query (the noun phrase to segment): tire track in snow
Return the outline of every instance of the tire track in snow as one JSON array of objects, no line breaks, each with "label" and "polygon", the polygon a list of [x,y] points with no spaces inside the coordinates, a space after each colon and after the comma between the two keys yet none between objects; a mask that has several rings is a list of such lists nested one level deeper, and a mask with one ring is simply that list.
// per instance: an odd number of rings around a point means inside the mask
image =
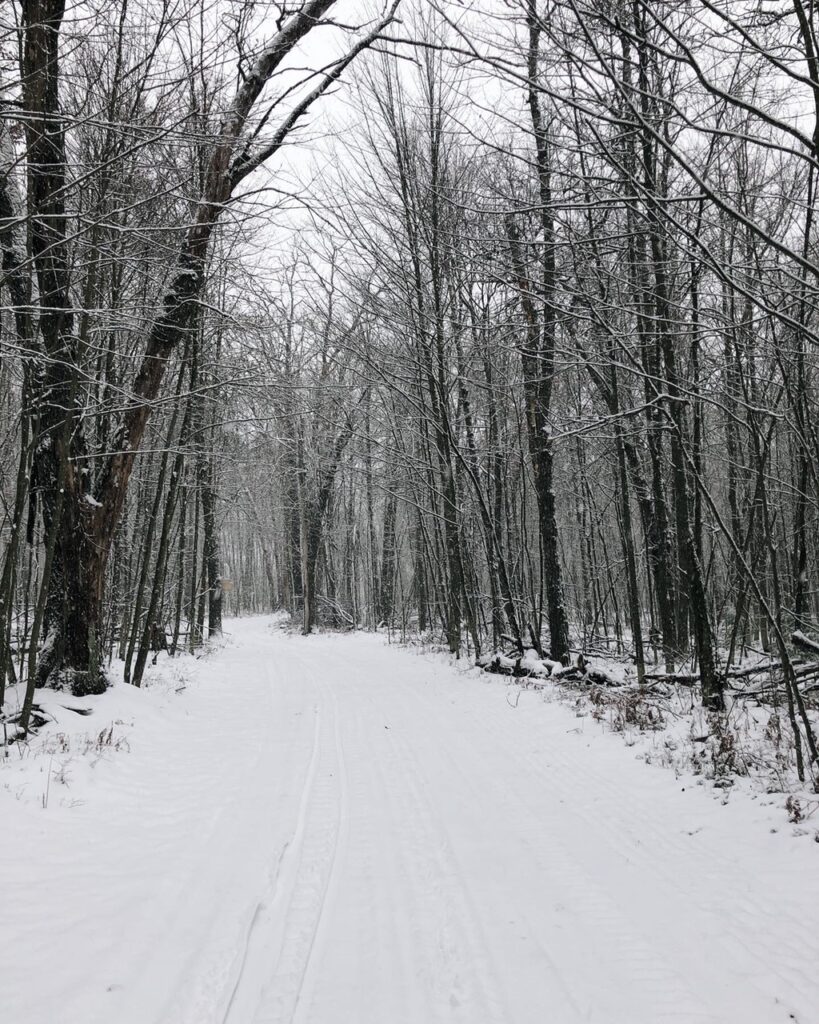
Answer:
[{"label": "tire track in snow", "polygon": [[[525,940],[528,948],[535,946],[539,970],[551,975],[545,999],[560,1021],[588,1020],[602,998],[606,1024],[644,1019],[650,1021],[716,1022],[672,967],[658,959],[614,901],[577,865],[576,858],[555,836],[559,815],[544,822],[502,779],[516,776],[507,763],[503,771],[489,770],[484,750],[470,749],[462,732],[451,730],[451,744],[424,746],[418,756],[421,769],[437,764],[436,787],[448,805],[484,808],[496,827],[504,821],[504,846],[516,851],[517,862],[508,866],[511,885],[499,885],[495,904],[484,908],[491,920],[501,923],[512,914],[526,922]],[[524,850],[532,876],[531,907],[520,906],[520,878],[526,869],[520,858]],[[459,873],[464,879],[486,877],[486,864],[476,867],[470,858],[463,858],[464,842],[455,848],[469,868]],[[538,886],[554,895],[553,905],[538,907]],[[545,1007],[531,1006],[529,1020],[538,1021]],[[422,701],[441,712],[440,702],[424,694]],[[475,837],[480,835],[481,824],[479,815],[473,820]],[[636,1017],[635,1008],[645,1004],[646,1017]],[[623,1002],[624,978],[630,983]],[[570,918],[571,929],[564,929],[563,923]],[[588,998],[593,992],[595,1003],[590,1006]],[[487,893],[481,895],[487,905]]]},{"label": "tire track in snow", "polygon": [[[689,981],[687,967],[709,964],[705,971],[713,992],[722,982],[719,962],[710,963],[701,946],[709,937],[694,932],[689,936],[694,956],[678,961],[662,940],[666,936],[645,931],[643,918],[628,901],[624,903],[616,886],[603,890],[595,879],[613,877],[606,864],[586,857],[584,848],[608,849],[609,835],[616,836],[625,823],[613,815],[608,822],[586,816],[556,796],[544,805],[544,799],[562,788],[559,773],[545,774],[519,756],[519,741],[508,732],[498,744],[498,719],[490,715],[478,723],[477,732],[463,728],[464,703],[459,704],[456,720],[436,727],[452,737],[445,767],[439,768],[440,779],[460,775],[464,786],[470,786],[474,801],[492,806],[517,805],[519,810],[507,818],[511,838],[522,840],[537,865],[542,878],[553,880],[555,891],[572,899],[562,899],[561,909],[568,909],[587,922],[588,945],[577,949],[574,966],[568,960],[564,941],[550,940],[540,947],[543,955],[553,959],[553,950],[564,963],[567,975],[575,974],[577,992],[601,991],[601,976],[608,973],[612,994],[629,978],[649,1002],[646,1020],[735,1021],[733,1011],[718,1017],[695,996],[696,981]],[[390,702],[405,688],[428,705],[430,718],[445,716],[449,702],[441,699],[446,691],[429,692],[416,673],[401,673],[392,651]],[[535,806],[506,780],[539,778],[543,780]],[[750,992],[744,1002],[749,1012],[743,1019],[771,1022],[770,1016],[760,1016],[759,997]],[[667,935],[676,903],[673,880],[661,895],[671,903],[665,908],[664,931]],[[422,767],[431,765],[440,752],[435,743],[419,757]],[[564,844],[552,833],[536,826],[540,821],[569,834]],[[623,1019],[631,1019],[635,993],[631,989],[629,1007],[623,1009]],[[653,867],[642,850],[643,869]],[[628,869],[632,880],[644,872]],[[594,963],[593,977],[589,972],[590,958]],[[531,793],[531,787],[522,785],[523,793]],[[512,839],[510,849],[522,845]],[[453,793],[450,800],[454,804],[459,794]],[[479,749],[469,741],[480,740]],[[612,789],[613,798],[623,794]],[[587,752],[578,748],[581,759]]]},{"label": "tire track in snow", "polygon": [[[656,802],[674,786],[666,774],[635,764],[634,787],[617,785],[632,774],[607,770],[628,753],[602,743],[590,752],[580,738],[565,737],[572,720],[562,707],[543,717],[543,745],[531,727],[523,727],[524,711],[506,713],[502,688],[493,701],[476,678],[476,697],[446,668],[360,638],[317,637],[307,641],[283,639],[286,679],[311,688],[318,706],[311,783],[303,790],[301,824],[275,876],[274,914],[267,902],[257,914],[230,1024],[450,1024],[573,1024],[594,1019],[609,1024],[772,1024],[790,1019],[777,994],[806,1004],[816,986],[805,974],[805,949],[816,948],[808,912],[779,947],[763,933],[766,921],[781,921],[774,878],[767,892],[751,891],[741,869],[706,832],[691,842],[682,835],[689,804],[668,812]],[[795,886],[781,885],[790,919]],[[239,1013],[253,988],[257,993],[250,1012]],[[814,1019],[802,1009],[802,1024]]]},{"label": "tire track in snow", "polygon": [[[760,924],[764,919],[782,921],[782,901],[774,895],[762,900],[761,891],[776,892],[776,878],[766,879],[766,886],[708,843],[707,837],[690,844],[685,856],[692,869],[685,878],[676,876],[665,864],[676,862],[682,830],[671,832],[656,825],[656,808],[647,805],[647,799],[615,785],[584,747],[577,746],[577,758],[569,759],[553,746],[544,759],[522,753],[519,738],[507,717],[502,723],[482,706],[474,716],[489,736],[502,731],[508,742],[504,745],[521,770],[542,782],[544,793],[560,791],[567,797],[561,809],[566,830],[574,833],[577,853],[590,869],[628,865],[628,871],[619,871],[621,902],[631,895],[631,907],[635,906],[648,878],[663,888],[663,917],[677,921],[676,934],[670,934],[655,912],[652,919],[655,930],[674,945],[680,960],[701,971],[717,989],[724,984],[724,957],[741,971],[749,956],[758,963],[752,979],[745,982],[757,995],[749,994],[746,1018],[770,1024],[772,1017],[759,1017],[759,1004],[766,999],[763,987],[765,977],[781,983],[767,986],[771,1014],[784,1021],[791,1019],[776,993],[784,991],[809,999],[809,975],[796,965],[804,958],[804,950],[816,946],[815,936],[801,904],[787,913],[792,941],[786,944],[772,944]],[[711,956],[691,958],[691,953],[699,950],[705,936],[686,927],[692,902],[717,934]],[[570,795],[581,790],[608,797],[595,803],[592,814],[581,800],[572,800]],[[597,834],[595,844],[582,843],[582,837]],[[611,850],[617,857],[603,857],[601,850]]]},{"label": "tire track in snow", "polygon": [[[495,761],[495,770],[487,774],[490,784],[516,777],[538,779],[537,806],[528,801],[527,816],[544,814],[543,801],[560,792],[565,798],[552,799],[546,817],[557,816],[574,856],[592,877],[610,876],[617,881],[610,889],[617,903],[655,948],[666,948],[669,960],[706,982],[713,993],[724,990],[722,1020],[733,1024],[739,1011],[744,1019],[768,1023],[791,1020],[787,1006],[801,996],[806,1000],[799,1016],[805,1021],[811,987],[806,970],[796,965],[805,962],[805,950],[817,947],[808,918],[795,906],[787,916],[794,925],[795,941],[779,945],[767,940],[759,922],[782,918],[774,878],[766,880],[771,897],[749,896],[749,886],[756,883],[755,894],[762,889],[754,875],[744,872],[704,841],[702,847],[692,844],[689,853],[695,868],[679,879],[663,864],[679,862],[680,829],[657,826],[657,807],[638,791],[634,795],[614,785],[596,757],[578,744],[577,759],[564,756],[574,745],[556,744],[541,756],[522,754],[521,741],[531,740],[531,733],[517,731],[508,715],[479,698],[474,702],[460,701],[457,716],[471,719],[482,739],[482,762]],[[441,714],[442,689],[432,694],[415,679],[415,686],[433,713]],[[655,886],[658,898],[652,906],[645,898],[646,884]],[[737,1008],[737,977],[743,977],[741,1002],[744,1012]],[[457,742],[469,733],[469,729],[452,729]],[[583,798],[595,794],[594,810],[590,813]],[[748,974],[748,956],[757,962],[752,975]],[[733,988],[724,968],[734,969]],[[519,799],[511,787],[509,799]],[[406,685],[414,686],[410,674]],[[691,915],[691,902],[698,910]]]},{"label": "tire track in snow", "polygon": [[[384,743],[385,732],[381,723],[374,729],[372,719],[358,702],[341,702],[341,720],[347,768],[349,842],[345,844],[339,898],[330,917],[330,933],[314,963],[323,983],[312,992],[307,1019],[311,1024],[336,1024],[342,1004],[346,1019],[359,1024],[413,1024],[432,1020],[421,989],[417,945],[413,940],[415,894],[407,882],[406,866],[396,841],[407,821],[396,807],[394,761]],[[343,932],[336,931],[337,922],[343,922]]]},{"label": "tire track in snow", "polygon": [[[326,940],[326,926],[328,915],[335,903],[339,881],[339,870],[347,843],[349,829],[347,765],[342,741],[338,703],[335,693],[330,687],[324,685],[325,697],[332,705],[332,737],[337,795],[337,816],[330,859],[324,866],[326,877],[323,893],[317,907],[315,924],[304,961],[304,967],[295,1002],[292,1024],[302,1024],[309,1009],[317,980],[317,966],[320,961],[322,948]],[[276,1024],[282,1019],[282,1024],[285,1018],[276,1018]]]},{"label": "tire track in snow", "polygon": [[[259,976],[266,977],[267,973],[280,954],[283,939],[280,918],[289,893],[302,843],[318,766],[322,718],[320,706],[316,701],[311,708],[314,719],[312,747],[292,837],[286,841],[274,863],[269,869],[265,891],[253,910],[236,967],[224,1018],[224,1024],[246,1024],[248,1012],[255,1012],[262,997]],[[244,990],[257,988],[254,997]]]},{"label": "tire track in snow", "polygon": [[[335,697],[326,685],[319,683],[320,699],[317,709],[317,742],[313,772],[304,792],[302,808],[292,843],[285,855],[278,877],[277,896],[270,907],[269,916],[274,929],[282,928],[275,952],[269,939],[264,946],[272,955],[253,1019],[254,1024],[296,1024],[310,998],[311,965],[327,904],[332,898],[346,799],[343,753],[339,735]],[[314,679],[306,663],[302,661],[305,671],[302,678]]]},{"label": "tire track in snow", "polygon": [[[348,661],[335,671],[333,688],[321,696],[334,707],[337,745],[349,766],[340,814],[343,834],[296,1001],[285,992],[285,979],[272,977],[267,988],[278,1004],[272,1020],[306,1024],[337,1024],[341,998],[347,1017],[357,1024],[507,1024],[511,1019],[502,1004],[487,947],[481,942],[480,923],[470,904],[438,815],[414,778],[417,768],[407,749],[384,724],[384,713],[375,707],[366,673],[360,682]],[[294,657],[303,676],[311,659],[301,651]],[[269,1020],[258,1011],[257,1024]],[[343,883],[343,893],[336,899],[338,883]]]},{"label": "tire track in snow", "polygon": [[[125,1005],[110,1009],[101,1019],[115,1019],[122,1024],[147,1024],[148,1020],[165,1024],[197,1024],[212,1019],[230,976],[231,953],[242,930],[242,919],[233,909],[246,894],[240,880],[227,875],[226,866],[233,864],[251,835],[264,832],[255,826],[245,807],[249,781],[267,776],[272,754],[264,739],[263,724],[273,716],[272,692],[266,670],[242,652],[240,663],[245,670],[250,693],[259,705],[258,721],[248,734],[246,747],[226,766],[214,752],[214,747],[207,743],[192,745],[184,762],[170,765],[167,780],[167,802],[158,802],[153,826],[166,840],[155,845],[164,862],[174,865],[167,875],[155,874],[157,892],[144,906],[161,924],[161,932],[143,959],[141,986],[150,994],[136,1001],[124,988]],[[240,701],[226,709],[223,691],[216,689],[199,699],[211,709],[208,717],[222,722],[227,733],[236,735],[247,729]],[[171,841],[181,830],[196,838],[185,845],[185,857],[173,859]],[[195,826],[198,807],[207,806],[207,826]],[[264,800],[269,794],[253,791],[254,798]],[[202,800],[202,793],[210,793],[210,800]],[[255,864],[260,857],[249,858]]]},{"label": "tire track in snow", "polygon": [[[490,794],[510,812],[507,819],[510,844],[523,849],[536,868],[536,880],[549,894],[549,905],[539,919],[530,914],[530,929],[570,992],[583,1020],[592,1017],[596,1007],[602,1007],[607,1024],[639,1020],[654,1022],[676,1021],[716,1023],[717,1018],[701,1003],[679,972],[636,928],[629,915],[584,868],[574,848],[570,850],[557,834],[564,821],[558,812],[545,818],[537,813],[515,788],[493,780],[488,772],[475,779],[461,773],[461,781],[472,786],[473,799],[490,802]],[[595,842],[594,833],[587,834],[586,842]],[[460,770],[453,758],[452,772]],[[537,906],[537,895],[531,901]]]},{"label": "tire track in snow", "polygon": [[[398,843],[397,852],[401,860],[408,893],[415,904],[414,932],[417,948],[423,955],[423,976],[433,997],[428,1009],[430,1021],[463,1021],[467,1024],[505,1024],[509,1018],[483,934],[483,930],[456,862],[445,825],[418,781],[418,764],[410,746],[390,730],[387,741],[392,751],[390,801],[394,819],[394,835],[404,834],[405,842]],[[424,922],[436,921],[435,941],[431,944]]]}]

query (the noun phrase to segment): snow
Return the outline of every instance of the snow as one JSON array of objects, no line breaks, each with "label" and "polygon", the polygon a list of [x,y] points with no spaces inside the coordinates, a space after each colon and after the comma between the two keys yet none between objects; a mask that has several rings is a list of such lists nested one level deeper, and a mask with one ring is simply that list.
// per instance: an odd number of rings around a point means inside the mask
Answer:
[{"label": "snow", "polygon": [[[6,841],[0,862],[2,1019],[21,1024],[439,1024],[661,1024],[774,1024],[819,1018],[818,846],[811,830],[789,826],[782,796],[754,800],[749,792],[721,794],[692,778],[646,764],[601,722],[537,691],[363,634],[299,637],[273,630],[269,619],[230,620],[227,646],[203,659],[160,660],[141,691],[119,684],[100,697],[73,700],[60,693],[37,695],[58,721],[0,763],[0,819]],[[92,711],[81,717],[65,705]]]}]

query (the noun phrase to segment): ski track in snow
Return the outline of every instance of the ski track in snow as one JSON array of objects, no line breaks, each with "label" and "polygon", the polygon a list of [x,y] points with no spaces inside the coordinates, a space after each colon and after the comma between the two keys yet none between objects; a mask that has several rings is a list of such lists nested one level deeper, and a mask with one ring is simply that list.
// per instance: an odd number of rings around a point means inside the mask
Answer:
[{"label": "ski track in snow", "polygon": [[10,830],[0,867],[4,919],[0,932],[0,1019],[18,1024],[683,1024],[819,1023],[818,847],[810,839],[770,834],[771,812],[743,796],[724,807],[699,787],[637,761],[618,737],[601,735],[599,725],[528,691],[512,709],[505,684],[393,647],[370,635],[299,637],[271,632],[268,619],[231,621],[235,644],[202,664],[189,693],[137,724],[130,751],[95,769],[83,805],[41,808],[0,790],[1,819]]}]

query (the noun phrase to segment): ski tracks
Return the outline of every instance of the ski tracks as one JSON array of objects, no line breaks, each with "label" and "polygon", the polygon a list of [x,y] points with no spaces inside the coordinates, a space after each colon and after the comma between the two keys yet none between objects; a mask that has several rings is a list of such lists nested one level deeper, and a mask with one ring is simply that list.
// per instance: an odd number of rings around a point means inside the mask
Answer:
[{"label": "ski tracks", "polygon": [[[635,762],[618,737],[599,735],[599,725],[527,692],[510,708],[505,685],[364,635],[300,637],[272,633],[265,619],[232,622],[235,644],[202,665],[197,683],[180,701],[150,703],[130,755],[101,766],[87,807],[55,809],[42,886],[58,913],[48,935],[23,922],[6,956],[11,964],[54,963],[40,991],[28,993],[8,969],[14,1014],[24,1022],[148,1024],[589,1024],[814,1024],[819,996],[815,912],[819,899],[814,843],[768,832],[771,811],[737,793],[727,807],[671,773]],[[43,817],[20,815],[27,851],[40,843]],[[19,900],[9,885],[11,914]]]},{"label": "ski tracks", "polygon": [[[623,756],[616,737],[606,751],[589,752],[583,742],[553,743],[535,755],[529,752],[513,717],[488,716],[486,702],[478,702],[468,714],[476,716],[477,728],[504,740],[489,747],[486,760],[497,765],[493,777],[499,785],[508,777],[509,753],[518,772],[533,780],[538,806],[527,809],[543,820],[559,818],[562,841],[592,877],[609,877],[611,890],[645,936],[652,936],[652,956],[656,962],[660,948],[698,991],[709,991],[711,1004],[719,1003],[719,1021],[772,1022],[810,1019],[815,998],[809,951],[818,947],[811,914],[804,913],[818,887],[810,879],[795,887],[788,846],[762,835],[762,844],[744,845],[741,832],[727,845],[717,840],[730,834],[731,807],[719,807],[709,800],[705,808],[715,820],[712,828],[686,828],[686,820],[702,821],[702,794],[694,788],[689,805],[678,800],[679,791],[666,792],[669,774],[630,764],[641,785],[629,788],[616,771],[607,772],[600,755],[615,762]],[[500,772],[497,749],[502,748],[508,772]],[[677,804],[670,815],[664,805],[670,796]],[[684,871],[680,871],[680,846],[684,846]],[[767,859],[759,855],[768,843]]]},{"label": "ski tracks", "polygon": [[810,901],[817,887],[781,869],[790,848],[758,842],[742,850],[743,838],[755,838],[745,816],[734,840],[729,812],[698,792],[681,796],[671,774],[634,763],[616,739],[588,747],[565,708],[544,706],[533,696],[515,711],[507,707],[503,688],[363,636],[298,638],[279,635],[264,642],[275,653],[271,684],[303,718],[297,738],[286,744],[287,720],[270,722],[274,741],[283,744],[265,813],[277,819],[259,830],[268,874],[246,911],[245,939],[235,953],[218,1024],[582,1024],[778,1024],[793,1020],[808,1024],[818,988],[808,969],[818,945],[799,896]]},{"label": "ski tracks", "polygon": [[292,838],[271,871],[267,892],[256,908],[224,1019],[226,1024],[333,1024],[343,1018],[361,1024],[443,1024],[447,1022],[502,1024],[510,1019],[493,982],[491,963],[445,836],[414,776],[414,765],[405,745],[397,741],[363,690],[355,698],[327,680],[288,643],[285,661],[314,695],[315,728],[312,753]]},{"label": "ski tracks", "polygon": [[301,663],[300,686],[314,694],[310,710],[314,717],[313,745],[292,837],[281,849],[269,875],[266,893],[256,908],[224,1019],[225,1024],[289,1024],[301,1019],[304,993],[310,990],[316,948],[321,946],[323,917],[335,893],[338,852],[346,837],[346,771],[339,732],[337,700],[328,685]]},{"label": "ski tracks", "polygon": [[[761,854],[768,836],[745,850],[741,831],[732,837],[729,808],[721,808],[697,792],[681,799],[670,774],[633,763],[616,739],[589,752],[564,709],[540,707],[506,712],[498,685],[459,679],[404,652],[364,646],[347,645],[336,680],[343,704],[377,707],[377,718],[392,719],[392,756],[379,748],[372,757],[392,778],[390,798],[399,857],[409,861],[406,889],[435,895],[430,902],[446,909],[436,945],[414,931],[413,945],[436,953],[418,975],[420,988],[433,992],[432,1009],[416,1020],[456,1020],[460,1004],[466,1021],[540,1022],[546,1007],[560,1024],[583,1020],[733,1024],[737,1019],[758,1024],[811,1019],[810,951],[818,946],[804,905],[817,886],[795,885],[781,844],[767,864]],[[706,813],[704,834],[690,835],[685,823]],[[451,964],[475,965],[463,972],[463,1005]],[[541,739],[532,728],[531,712],[548,728]],[[408,835],[401,836],[401,819],[414,824]]]},{"label": "ski tracks", "polygon": [[[447,744],[429,742],[417,735],[408,777],[427,775],[441,806],[450,812],[439,819],[439,835],[452,834],[460,877],[472,885],[473,917],[485,934],[491,934],[492,950],[484,959],[495,963],[505,982],[505,1016],[478,1015],[468,1019],[483,1021],[498,1019],[538,1024],[546,1010],[562,1024],[597,1019],[612,1024],[639,1021],[716,1022],[686,986],[678,974],[651,949],[597,880],[581,869],[576,853],[559,840],[564,809],[543,816],[542,808],[532,809],[518,791],[531,785],[531,778],[515,771],[515,746],[503,747],[507,763],[497,766],[492,750],[498,735],[490,730],[478,736],[485,742],[475,747],[475,735],[451,722]],[[439,694],[431,696],[423,685],[409,699],[427,706],[422,718],[443,712]]]}]

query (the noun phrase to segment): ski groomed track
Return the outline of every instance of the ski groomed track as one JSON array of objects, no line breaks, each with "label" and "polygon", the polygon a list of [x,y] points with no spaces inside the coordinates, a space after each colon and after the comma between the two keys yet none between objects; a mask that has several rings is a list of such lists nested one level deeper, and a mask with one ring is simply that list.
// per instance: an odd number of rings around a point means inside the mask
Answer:
[{"label": "ski groomed track", "polygon": [[[619,737],[600,735],[600,725],[527,690],[513,707],[504,683],[362,634],[302,637],[274,631],[268,619],[230,621],[232,643],[207,662],[191,692],[109,771],[95,800],[57,816],[58,835],[34,812],[22,823],[20,855],[39,864],[38,928],[31,922],[13,944],[0,939],[11,1016],[17,1024],[524,1024],[815,1024],[819,1019],[819,846],[770,829],[769,815],[747,796],[723,806],[700,787],[638,762]],[[12,882],[7,856],[0,880]]]}]

